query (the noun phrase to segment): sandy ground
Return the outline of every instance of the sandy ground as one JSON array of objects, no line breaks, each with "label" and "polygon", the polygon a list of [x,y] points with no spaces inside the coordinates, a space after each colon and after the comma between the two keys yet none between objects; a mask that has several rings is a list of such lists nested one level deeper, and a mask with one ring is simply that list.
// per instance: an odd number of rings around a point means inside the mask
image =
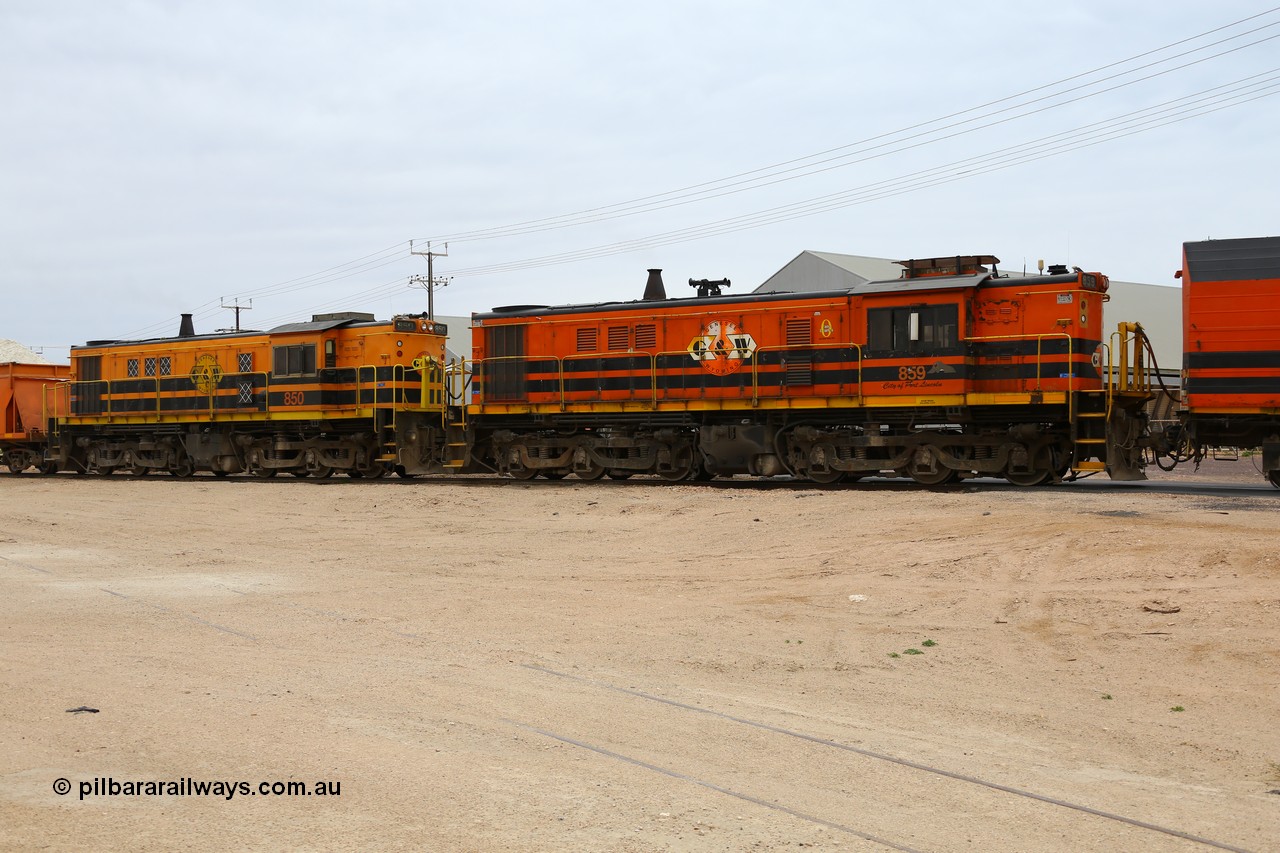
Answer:
[{"label": "sandy ground", "polygon": [[[0,479],[0,849],[278,849],[712,851],[799,849],[973,851],[1212,849],[1177,832],[1244,850],[1280,850],[1280,557],[1275,530],[1280,495],[1246,473],[1256,492],[1167,494],[1077,486],[1030,490],[965,486],[933,491],[882,484],[840,489],[727,489],[602,482],[463,484],[31,477]],[[246,782],[234,795],[92,795],[93,783]],[[256,794],[261,782],[338,783],[338,797]]]}]

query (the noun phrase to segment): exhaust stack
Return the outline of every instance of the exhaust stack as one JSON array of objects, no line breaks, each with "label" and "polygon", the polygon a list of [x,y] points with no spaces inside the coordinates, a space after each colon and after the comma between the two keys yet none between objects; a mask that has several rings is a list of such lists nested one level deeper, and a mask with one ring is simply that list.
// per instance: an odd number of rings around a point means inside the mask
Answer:
[{"label": "exhaust stack", "polygon": [[667,296],[661,274],[662,269],[648,269],[648,277],[643,297],[643,301],[659,301],[666,300]]},{"label": "exhaust stack", "polygon": [[193,322],[191,313],[183,313],[181,316],[180,328],[178,333],[178,337],[194,337],[195,335]]}]

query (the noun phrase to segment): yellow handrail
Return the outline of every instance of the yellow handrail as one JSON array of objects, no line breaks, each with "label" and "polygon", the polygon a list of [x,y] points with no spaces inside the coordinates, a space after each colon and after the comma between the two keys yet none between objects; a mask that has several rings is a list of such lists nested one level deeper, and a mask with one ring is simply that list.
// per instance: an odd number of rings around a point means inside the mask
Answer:
[{"label": "yellow handrail", "polygon": [[[208,393],[209,401],[209,414],[210,420],[217,420],[218,415],[217,402],[226,395],[220,395],[218,391],[227,390],[234,391],[237,405],[233,409],[240,409],[239,400],[240,391],[239,380],[249,376],[252,387],[253,377],[262,377],[263,413],[270,419],[270,374],[265,371],[247,371],[222,374],[219,380]],[[230,388],[225,387],[223,383],[229,381],[233,382]],[[157,408],[159,405],[159,389],[157,383]]]},{"label": "yellow handrail", "polygon": [[[70,413],[70,399],[71,383],[69,379],[53,383],[42,384],[42,424],[47,426],[52,418],[53,425],[49,432],[50,437],[60,436],[62,420]],[[58,406],[58,399],[61,395],[63,406]],[[51,394],[54,402],[51,408],[50,401]]]},{"label": "yellow handrail", "polygon": [[645,351],[623,350],[586,353],[575,353],[562,357],[556,357],[560,390],[560,408],[563,412],[567,406],[567,391],[565,379],[565,363],[572,360],[579,360],[613,358],[633,358],[647,356],[650,364],[649,369],[654,405],[656,405],[656,356]]},{"label": "yellow handrail", "polygon": [[[490,384],[487,367],[492,362],[514,361],[519,362],[542,361],[553,361],[557,363],[556,375],[560,377],[560,382],[563,395],[563,371],[559,364],[560,358],[552,356],[512,355],[510,356],[492,356],[472,361],[472,365],[480,365],[482,369],[483,380],[486,390]],[[496,403],[504,401],[491,401]]]},{"label": "yellow handrail", "polygon": [[1037,341],[1035,392],[1042,392],[1042,379],[1041,372],[1044,358],[1043,345],[1044,339],[1060,337],[1067,339],[1067,350],[1066,355],[1068,367],[1067,374],[1067,385],[1068,419],[1074,419],[1074,381],[1075,377],[1073,339],[1069,333],[1062,332],[1058,333],[1045,333],[1010,335],[973,337],[965,338],[965,341],[1028,340],[1033,339]]},{"label": "yellow handrail", "polygon": [[[465,406],[466,398],[467,377],[471,374],[467,367],[468,360],[464,357],[460,357],[444,366],[443,375],[443,389],[444,397],[441,403],[448,404],[457,401]],[[453,385],[460,378],[457,397],[454,393]]]},{"label": "yellow handrail", "polygon": [[857,391],[856,398],[860,403],[864,395],[862,391],[862,368],[863,354],[862,345],[851,341],[847,342],[825,342],[800,345],[792,345],[786,344],[760,347],[756,348],[751,359],[752,371],[752,406],[759,405],[759,376],[760,360],[757,355],[762,352],[785,352],[801,350],[830,349],[856,349],[857,353],[856,361],[857,367]]},{"label": "yellow handrail", "polygon": [[[1144,352],[1145,332],[1140,323],[1132,322],[1120,322],[1110,337],[1110,344],[1108,348],[1108,410],[1113,386],[1119,392],[1132,392],[1149,393],[1151,386],[1150,371],[1145,362]],[[1113,363],[1114,354],[1118,351],[1118,364]],[[1132,348],[1132,364],[1130,364],[1130,344]]]},{"label": "yellow handrail", "polygon": [[[445,431],[449,427],[450,408],[456,399],[460,412],[460,420],[457,424],[465,429],[467,421],[467,405],[466,394],[468,381],[467,358],[461,357],[456,360],[445,365],[442,374],[441,425]],[[454,395],[454,381],[461,378],[457,399]]]},{"label": "yellow handrail", "polygon": [[[567,407],[567,386],[565,365],[568,361],[625,357],[630,358],[647,357],[650,389],[650,406],[657,408],[659,396],[657,363],[659,359],[670,356],[689,357],[689,351],[685,349],[654,352],[631,350],[575,353],[564,356],[542,355],[528,355],[494,356],[472,361],[472,365],[479,365],[482,370],[492,363],[507,361],[530,362],[535,361],[554,362],[560,410],[564,411]],[[751,363],[753,405],[759,402],[759,360],[754,354],[763,351],[780,351],[826,349],[855,349],[858,374],[858,398],[862,398],[861,381],[863,357],[863,345],[851,342],[821,342],[801,346],[787,345],[757,348],[749,359],[743,360]],[[453,363],[461,366],[456,370],[464,370],[465,361]]]}]

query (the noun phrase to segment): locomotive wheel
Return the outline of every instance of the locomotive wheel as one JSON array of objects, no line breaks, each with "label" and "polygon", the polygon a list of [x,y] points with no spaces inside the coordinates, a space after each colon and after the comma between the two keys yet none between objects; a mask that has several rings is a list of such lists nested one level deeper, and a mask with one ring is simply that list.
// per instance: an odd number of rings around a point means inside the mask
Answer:
[{"label": "locomotive wheel", "polygon": [[508,473],[514,478],[520,480],[530,480],[536,477],[539,473],[537,469],[527,468],[520,468],[516,469],[509,469]]},{"label": "locomotive wheel", "polygon": [[606,469],[602,466],[594,463],[586,470],[575,470],[575,474],[579,479],[592,481],[601,479],[605,475]]},{"label": "locomotive wheel", "polygon": [[1274,470],[1269,472],[1267,476],[1270,483],[1276,488],[1280,488],[1280,470]]},{"label": "locomotive wheel", "polygon": [[58,469],[58,465],[56,461],[50,460],[40,464],[38,469],[40,474],[45,475],[51,475],[57,473]]},{"label": "locomotive wheel", "polygon": [[938,453],[931,447],[926,445],[918,450],[913,456],[913,463],[917,455],[923,460],[926,453],[933,464],[933,470],[920,470],[920,466],[913,464],[907,468],[907,475],[919,484],[927,486],[936,486],[954,482],[958,477],[958,472],[943,465],[938,457]]},{"label": "locomotive wheel", "polygon": [[1052,471],[1036,469],[1028,472],[1020,472],[1016,473],[1008,470],[1004,473],[1006,480],[1015,485],[1022,486],[1036,486],[1041,485],[1050,480],[1052,476]]},{"label": "locomotive wheel", "polygon": [[670,482],[676,482],[688,479],[695,473],[695,459],[693,449],[689,447],[677,448],[673,455],[672,466],[670,470],[657,472],[660,477]]},{"label": "locomotive wheel", "polygon": [[844,472],[831,468],[830,461],[837,458],[837,452],[833,446],[826,443],[814,445],[807,453],[807,457],[795,461],[806,466],[796,471],[798,475],[813,482],[821,484],[830,484],[841,480]]},{"label": "locomotive wheel", "polygon": [[17,474],[21,472],[25,466],[20,467],[17,459],[14,454],[8,454],[0,453],[0,464],[5,466],[10,474]]},{"label": "locomotive wheel", "polygon": [[717,475],[707,468],[700,454],[696,454],[694,467],[688,478],[690,481],[707,482],[713,480]]},{"label": "locomotive wheel", "polygon": [[268,479],[277,476],[279,469],[273,468],[269,468],[258,465],[252,469],[251,473],[256,477],[262,479]]},{"label": "locomotive wheel", "polygon": [[181,478],[188,478],[193,476],[195,472],[195,466],[188,456],[183,458],[168,469],[171,475]]},{"label": "locomotive wheel", "polygon": [[125,452],[123,459],[123,468],[130,474],[136,476],[142,476],[147,474],[149,470],[146,466],[139,463],[136,456],[132,450]]},{"label": "locomotive wheel", "polygon": [[936,486],[955,482],[959,475],[957,471],[938,464],[932,472],[911,469],[908,473],[911,478],[921,485]]},{"label": "locomotive wheel", "polygon": [[334,472],[334,468],[324,465],[318,465],[309,472],[312,477],[318,479],[326,479],[332,476]]},{"label": "locomotive wheel", "polygon": [[100,454],[96,448],[90,448],[87,459],[87,463],[86,470],[90,473],[100,476],[108,476],[115,470],[112,466],[99,464]]},{"label": "locomotive wheel", "polygon": [[25,471],[30,467],[39,465],[39,456],[36,452],[28,450],[19,450],[17,451],[11,451],[4,456],[4,463],[7,464],[10,472],[16,474]]},{"label": "locomotive wheel", "polygon": [[387,465],[373,458],[371,453],[369,458],[362,467],[353,467],[347,470],[347,474],[354,478],[360,478],[377,479],[383,477],[388,473],[388,469]]},{"label": "locomotive wheel", "polygon": [[618,469],[612,469],[606,472],[609,478],[615,480],[626,480],[632,477],[635,472],[630,470]]}]

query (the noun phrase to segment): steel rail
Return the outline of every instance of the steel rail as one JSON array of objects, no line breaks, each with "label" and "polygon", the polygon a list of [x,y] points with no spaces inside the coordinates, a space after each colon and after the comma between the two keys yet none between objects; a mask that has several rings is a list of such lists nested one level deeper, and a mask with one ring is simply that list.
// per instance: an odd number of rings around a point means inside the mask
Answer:
[{"label": "steel rail", "polygon": [[520,664],[523,668],[560,678],[707,715],[766,731],[849,752],[865,757],[980,786],[1064,808],[1234,853],[1253,853],[1247,849],[1195,835],[1190,833],[1083,805],[944,769],[769,724],[627,688],[531,664]]},{"label": "steel rail", "polygon": [[716,784],[588,743],[508,719],[503,718],[502,722],[530,732],[597,753],[636,766],[696,785],[822,826],[844,832],[868,841],[905,853],[924,853],[919,850],[868,833],[747,794],[735,791]]}]

